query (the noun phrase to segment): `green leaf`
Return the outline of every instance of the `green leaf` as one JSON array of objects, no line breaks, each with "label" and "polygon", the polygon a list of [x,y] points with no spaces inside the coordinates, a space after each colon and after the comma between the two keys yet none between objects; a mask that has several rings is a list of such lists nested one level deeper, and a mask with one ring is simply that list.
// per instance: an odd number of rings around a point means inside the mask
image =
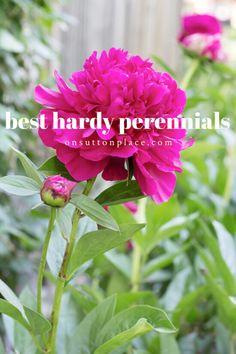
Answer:
[{"label": "green leaf", "polygon": [[8,286],[6,283],[4,283],[0,278],[0,294],[11,304],[16,308],[17,308],[19,312],[23,315],[24,314],[24,310],[22,305],[20,301],[16,295],[14,293]]},{"label": "green leaf", "polygon": [[35,296],[28,287],[25,287],[22,291],[19,297],[19,298],[21,302],[26,308],[25,313],[29,308],[30,306],[30,310],[26,313],[28,314],[29,311],[30,321],[28,321],[28,316],[26,316],[28,322],[30,323],[29,328],[29,332],[28,332],[21,326],[17,323],[15,323],[14,328],[14,347],[15,351],[20,353],[35,354],[40,354],[36,349],[35,343],[34,342],[32,338],[32,333],[36,337],[40,331],[35,330],[34,326],[35,328],[34,322],[32,319],[31,311],[37,308],[37,302]]},{"label": "green leaf", "polygon": [[162,225],[166,223],[175,217],[180,213],[180,207],[178,202],[176,196],[171,197],[166,203],[159,204],[155,204],[152,200],[147,200],[145,214],[146,214],[147,226],[147,230],[148,238],[152,238],[160,227]]},{"label": "green leaf", "polygon": [[130,201],[136,200],[145,197],[142,193],[139,186],[136,181],[131,180],[133,181],[126,182],[128,181],[121,182],[114,185],[105,190],[98,196],[97,196],[96,200],[99,204],[108,206],[110,205],[121,204]]},{"label": "green leaf", "polygon": [[116,313],[117,313],[130,307],[134,305],[140,305],[144,304],[146,305],[155,306],[157,302],[157,299],[155,294],[151,291],[141,291],[137,292],[127,292],[118,294],[117,297]]},{"label": "green leaf", "polygon": [[174,336],[173,335],[161,334],[160,337],[160,354],[181,354],[176,340]]},{"label": "green leaf", "polygon": [[99,334],[97,339],[98,347],[95,352],[95,354],[108,354],[118,347],[125,344],[129,342],[136,337],[142,335],[149,332],[153,330],[159,333],[173,333],[177,331],[167,316],[164,311],[150,306],[142,305],[138,305],[120,312],[113,317],[101,330]]},{"label": "green leaf", "polygon": [[236,247],[235,242],[232,236],[224,226],[224,225],[217,221],[213,221],[213,225],[215,229],[221,254],[224,260],[228,267],[231,271],[234,276],[235,278],[236,276],[236,266],[235,262],[236,258]]},{"label": "green leaf", "polygon": [[203,248],[202,248],[197,245],[196,247],[199,255],[205,264],[205,265],[207,269],[213,277],[217,278],[218,274],[216,266],[214,261],[210,256],[208,251]]},{"label": "green leaf", "polygon": [[137,321],[138,322],[128,329],[123,331],[112,338],[100,346],[95,350],[94,354],[108,354],[112,352],[115,349],[125,344],[130,342],[132,340],[137,337],[145,334],[153,330],[152,324],[151,326],[146,319],[142,318]]},{"label": "green leaf", "polygon": [[172,77],[176,78],[176,74],[173,69],[172,69],[165,63],[163,59],[162,60],[159,56],[155,55],[152,55],[152,59],[158,64],[166,71],[172,75],[170,76],[174,76]]},{"label": "green leaf", "polygon": [[8,175],[10,176],[1,177],[0,180],[0,189],[1,189],[7,193],[19,196],[29,196],[37,194],[39,194],[39,186],[35,181],[30,178],[22,176],[12,175]]},{"label": "green leaf", "polygon": [[128,278],[126,279],[130,279],[131,275],[131,271],[132,267],[131,258],[127,255],[124,254],[120,252],[119,253],[114,250],[110,250],[112,251],[106,252],[105,256],[110,263],[115,267],[124,275]]},{"label": "green leaf", "polygon": [[37,168],[31,160],[23,153],[13,147],[12,148],[17,155],[20,160],[23,167],[28,177],[32,178],[33,180],[37,182],[40,187],[41,187],[43,178],[42,177],[39,173],[38,174]]},{"label": "green leaf", "polygon": [[122,204],[120,205],[113,205],[109,207],[109,213],[111,214],[118,224],[131,224],[136,223],[136,219],[135,219],[133,214],[123,205]]},{"label": "green leaf", "polygon": [[204,298],[209,291],[207,286],[202,286],[189,293],[182,298],[175,309],[173,315],[172,319],[175,324],[175,325],[180,326],[181,320],[184,321],[185,318],[188,313],[191,313],[192,309],[193,309],[197,308],[197,304]]},{"label": "green leaf", "polygon": [[24,309],[26,316],[35,335],[40,335],[44,333],[46,333],[50,330],[51,326],[50,322],[46,319],[39,313],[25,306],[24,305]]},{"label": "green leaf", "polygon": [[[225,286],[230,295],[234,295],[236,292],[236,282],[232,272],[231,271],[224,259],[222,255],[218,244],[216,239],[207,225],[203,220],[199,220],[199,222],[204,233],[203,237],[204,239],[205,244],[208,248],[210,250],[212,257],[214,260],[214,267],[217,271],[220,276],[221,276]],[[208,258],[204,257],[206,261],[209,265],[212,270],[212,267],[210,263],[207,259]]]},{"label": "green leaf", "polygon": [[3,299],[0,299],[0,313],[2,313],[10,317],[21,324],[23,326],[27,329],[29,329],[29,325],[22,315],[22,313],[13,305],[7,301]]},{"label": "green leaf", "polygon": [[178,272],[171,280],[163,297],[162,298],[162,303],[168,311],[173,311],[178,304],[181,300],[182,299],[185,292],[186,285],[192,271],[193,270],[189,267],[184,266],[186,267],[185,268]]},{"label": "green leaf", "polygon": [[119,226],[118,225],[111,215],[99,204],[92,199],[82,194],[81,195],[77,195],[73,194],[71,199],[71,203],[75,205],[78,208],[86,215],[96,222],[98,224],[107,228],[117,231],[119,230]]},{"label": "green leaf", "polygon": [[78,267],[87,261],[96,257],[99,255],[104,253],[109,250],[118,246],[131,238],[133,234],[145,226],[144,224],[135,224],[133,225],[120,225],[120,232],[109,230],[106,229],[88,233],[81,237],[78,241],[76,245],[69,265],[70,273],[74,273]]},{"label": "green leaf", "polygon": [[95,348],[95,342],[99,334],[100,329],[111,319],[114,313],[116,304],[116,296],[111,296],[95,307],[82,321],[76,329],[74,335],[70,339],[70,349],[68,354],[76,354],[93,353]]},{"label": "green leaf", "polygon": [[[147,253],[148,253],[161,241],[167,238],[168,238],[172,237],[176,235],[182,230],[187,227],[190,223],[196,219],[199,214],[198,213],[194,213],[187,216],[178,216],[173,218],[168,222],[165,223],[161,225],[157,231],[155,231],[155,227],[154,224],[151,228],[149,225],[147,236],[143,239],[145,240],[144,247],[145,248]],[[148,222],[147,225],[148,227]]]},{"label": "green leaf", "polygon": [[185,245],[178,250],[177,251],[168,253],[155,258],[145,264],[143,273],[144,277],[147,277],[154,272],[170,265],[176,257],[184,253],[192,245],[189,243]]},{"label": "green leaf", "polygon": [[156,238],[160,241],[166,238],[172,237],[173,236],[177,234],[191,222],[195,220],[198,216],[200,214],[196,213],[194,213],[187,216],[180,216],[173,219],[165,224],[161,226],[157,233]]},{"label": "green leaf", "polygon": [[71,232],[72,224],[72,216],[75,209],[71,204],[68,204],[66,207],[62,208],[57,208],[57,210],[56,221],[59,227],[61,233],[63,237],[68,239]]},{"label": "green leaf", "polygon": [[96,303],[91,299],[85,296],[82,291],[81,293],[80,290],[75,288],[75,287],[68,284],[66,287],[66,290],[71,293],[72,297],[75,301],[75,302],[79,304],[80,308],[85,312],[90,312],[96,305]]},{"label": "green leaf", "polygon": [[211,291],[211,293],[217,305],[219,311],[219,315],[221,320],[225,325],[228,329],[229,328],[232,333],[236,333],[236,318],[235,314],[236,310],[236,304],[232,301],[223,287],[219,286],[215,280],[208,274],[206,277],[207,280]]},{"label": "green leaf", "polygon": [[65,239],[61,236],[59,228],[57,224],[56,223],[50,239],[47,255],[47,262],[51,272],[54,276],[57,276],[60,269],[64,254],[66,247],[66,243]]},{"label": "green leaf", "polygon": [[43,353],[38,351],[30,333],[18,323],[16,321],[14,324],[14,354],[17,353],[37,354],[41,354]]},{"label": "green leaf", "polygon": [[75,180],[73,178],[69,173],[63,163],[60,162],[56,156],[52,156],[41,165],[38,169],[38,171],[42,172],[46,175],[48,176],[55,175],[59,174],[60,175],[71,180]]}]

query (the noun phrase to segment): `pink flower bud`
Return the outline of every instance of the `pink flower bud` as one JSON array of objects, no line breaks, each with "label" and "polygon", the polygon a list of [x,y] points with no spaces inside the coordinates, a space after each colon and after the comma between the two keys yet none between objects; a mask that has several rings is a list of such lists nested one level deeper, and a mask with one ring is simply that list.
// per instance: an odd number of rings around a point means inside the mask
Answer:
[{"label": "pink flower bud", "polygon": [[51,176],[45,179],[43,186],[40,193],[42,201],[46,204],[53,207],[63,207],[69,202],[73,188],[76,186],[76,182],[73,182],[59,175],[54,175],[56,176]]},{"label": "pink flower bud", "polygon": [[182,27],[180,35],[178,40],[182,46],[201,57],[205,57],[213,61],[225,61],[227,58],[222,46],[222,27],[220,21],[215,17],[211,15],[207,14],[195,14],[191,15],[185,16],[182,19]]}]

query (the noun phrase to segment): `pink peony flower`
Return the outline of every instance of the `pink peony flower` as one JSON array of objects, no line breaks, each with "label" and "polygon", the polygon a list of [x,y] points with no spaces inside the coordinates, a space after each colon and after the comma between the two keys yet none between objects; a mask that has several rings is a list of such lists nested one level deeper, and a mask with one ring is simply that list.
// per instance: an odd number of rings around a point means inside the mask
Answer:
[{"label": "pink peony flower", "polygon": [[[176,179],[176,172],[181,172],[180,151],[188,146],[185,141],[186,129],[154,129],[144,130],[132,128],[126,131],[126,135],[120,135],[118,127],[120,117],[176,117],[182,113],[186,100],[185,94],[169,74],[157,72],[152,68],[152,63],[137,56],[129,56],[128,52],[112,48],[107,54],[104,50],[99,58],[95,52],[86,60],[83,70],[73,73],[69,81],[75,86],[74,90],[68,86],[60,75],[56,72],[55,77],[59,91],[48,89],[40,85],[35,88],[35,100],[46,107],[39,114],[45,114],[48,129],[39,128],[39,135],[43,143],[47,146],[55,149],[58,158],[66,167],[75,180],[81,181],[93,178],[101,172],[103,179],[113,181],[126,179],[128,175],[126,165],[128,158],[133,166],[134,176],[139,184],[142,191],[145,195],[152,196],[155,202],[160,203],[169,199],[175,189]],[[103,135],[100,129],[92,129],[88,126],[83,130],[69,130],[52,129],[52,113],[55,109],[60,117],[74,117],[78,120],[82,117],[96,117],[97,112],[102,112],[103,116],[114,119],[114,123],[108,135]],[[145,142],[144,146],[132,144],[124,144],[124,138],[130,142]],[[69,145],[65,141],[81,141],[85,144]],[[115,145],[104,143],[122,141],[123,143],[119,148]],[[152,142],[159,140],[159,145],[152,146]],[[164,144],[166,140],[171,141],[171,145]]]},{"label": "pink peony flower", "polygon": [[68,180],[66,178],[62,177],[59,175],[54,175],[56,176],[51,176],[45,179],[40,193],[42,201],[46,204],[53,207],[64,207],[69,201],[70,200],[72,191],[76,185],[76,183]]},{"label": "pink peony flower", "polygon": [[223,52],[221,40],[222,36],[222,28],[221,24],[217,18],[213,16],[205,14],[201,15],[197,14],[182,17],[182,29],[181,33],[179,37],[179,42],[186,48],[200,56],[206,57],[211,60],[216,61],[221,61],[225,60],[225,53]]}]

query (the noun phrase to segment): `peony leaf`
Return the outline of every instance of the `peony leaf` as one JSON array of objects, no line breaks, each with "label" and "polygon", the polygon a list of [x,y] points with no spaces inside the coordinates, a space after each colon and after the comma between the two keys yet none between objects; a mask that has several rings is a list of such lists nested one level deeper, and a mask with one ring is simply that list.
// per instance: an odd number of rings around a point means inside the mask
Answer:
[{"label": "peony leaf", "polygon": [[75,208],[73,205],[69,204],[66,207],[62,208],[58,208],[57,211],[56,220],[61,233],[63,237],[63,238],[68,239],[71,232],[72,222],[72,216],[75,209]]},{"label": "peony leaf", "polygon": [[236,330],[236,316],[235,318],[236,305],[232,299],[227,293],[225,289],[217,283],[213,277],[208,274],[206,277],[207,280],[211,291],[211,293],[217,305],[218,310],[219,312],[219,316],[221,320],[233,334]]},{"label": "peony leaf", "polygon": [[37,168],[34,164],[25,154],[18,150],[13,147],[12,148],[17,155],[17,156],[20,160],[23,167],[28,177],[32,178],[33,180],[37,182],[40,187],[41,187],[43,178],[42,177],[39,173],[38,174]]},{"label": "peony leaf", "polygon": [[143,335],[153,330],[153,327],[149,324],[145,318],[142,318],[137,321],[138,322],[128,329],[123,331],[112,338],[100,346],[95,350],[94,354],[108,354],[110,353],[117,348],[129,342],[135,338],[139,336]]},{"label": "peony leaf", "polygon": [[154,331],[160,333],[173,333],[177,331],[167,316],[164,311],[150,306],[144,305],[137,305],[125,310],[118,313],[102,328],[97,337],[97,342],[98,348],[96,349],[94,354],[109,354],[115,349],[129,342],[133,339],[137,337],[145,334],[151,331]]},{"label": "peony leaf", "polygon": [[39,335],[45,333],[46,333],[50,330],[51,326],[50,322],[46,319],[39,313],[25,306],[24,305],[24,310],[27,318],[31,326],[32,330],[35,334],[35,335]]},{"label": "peony leaf", "polygon": [[77,243],[69,265],[69,273],[73,274],[80,266],[89,260],[94,258],[101,254],[102,254],[109,250],[118,246],[131,238],[133,234],[145,226],[144,224],[136,224],[128,225],[120,225],[120,232],[105,229],[93,232],[89,232],[80,238]]},{"label": "peony leaf", "polygon": [[18,308],[13,305],[7,301],[3,299],[0,299],[0,313],[4,314],[10,317],[21,324],[21,325],[27,329],[29,329],[29,325],[25,319],[24,318],[22,314],[18,309]]},{"label": "peony leaf", "polygon": [[106,205],[106,206],[124,203],[130,201],[136,200],[145,197],[142,193],[139,186],[136,181],[125,181],[116,184],[103,191],[96,199],[97,202],[102,205]]},{"label": "peony leaf", "polygon": [[116,296],[114,295],[105,300],[94,308],[82,321],[76,329],[74,335],[70,339],[70,349],[67,354],[76,354],[93,353],[95,348],[94,349],[94,344],[100,330],[112,317],[114,313],[116,304]]},{"label": "peony leaf", "polygon": [[213,225],[215,229],[218,240],[219,248],[222,256],[225,262],[235,278],[236,276],[236,266],[235,262],[236,256],[236,250],[235,241],[233,237],[229,232],[224,225],[217,221],[213,221]]},{"label": "peony leaf", "polygon": [[171,237],[175,235],[179,232],[190,223],[196,219],[199,215],[198,211],[187,216],[179,216],[174,218],[170,221],[162,225],[159,229],[156,236],[159,241],[160,241],[169,237]]},{"label": "peony leaf", "polygon": [[32,179],[28,177],[15,175],[8,175],[10,176],[1,177],[0,180],[0,189],[1,189],[7,193],[19,196],[29,196],[37,194],[39,194],[39,185]]},{"label": "peony leaf", "polygon": [[48,176],[54,175],[58,175],[57,174],[74,181],[73,177],[70,175],[63,163],[60,162],[56,156],[52,156],[41,165],[38,169],[38,170]]},{"label": "peony leaf", "polygon": [[162,334],[160,336],[160,354],[180,354],[180,351],[176,340],[174,335]]},{"label": "peony leaf", "polygon": [[[211,230],[208,226],[203,220],[199,220],[199,223],[203,231],[203,236],[205,248],[206,245],[211,254],[213,260],[214,258],[213,266],[211,266],[211,258],[204,256],[204,252],[201,253],[201,257],[205,259],[204,260],[210,272],[212,267],[212,275],[215,271],[215,276],[219,275],[223,280],[225,289],[231,294],[235,294],[236,290],[236,283],[235,278],[231,270],[233,269],[229,268],[228,263],[229,259],[231,263],[231,254],[228,259],[226,263],[226,257],[225,250],[222,254],[222,248],[220,244],[218,244],[217,240]],[[228,256],[232,250],[228,248]],[[214,226],[219,226],[219,224],[214,224]],[[216,231],[219,233],[219,229]],[[232,243],[231,245],[230,247],[232,247]]]},{"label": "peony leaf", "polygon": [[128,291],[130,292],[119,293],[117,296],[117,303],[115,313],[119,313],[119,312],[131,307],[135,305],[143,305],[143,304],[152,306],[156,306],[157,301],[156,300],[156,295],[151,291],[144,291],[132,292]]},{"label": "peony leaf", "polygon": [[197,305],[203,301],[206,297],[208,295],[209,289],[208,291],[208,286],[204,285],[195,289],[192,292],[185,294],[177,305],[172,315],[172,319],[174,323],[178,326],[185,320],[188,314],[194,315],[193,314],[193,310],[194,308],[196,312],[197,310]]},{"label": "peony leaf", "polygon": [[73,204],[78,208],[86,215],[96,222],[97,224],[110,229],[117,231],[119,230],[119,226],[113,218],[102,206],[92,199],[84,195],[83,194],[79,195],[74,194],[72,197],[71,202]]},{"label": "peony leaf", "polygon": [[146,278],[153,273],[161,269],[169,266],[174,260],[177,257],[185,252],[190,248],[191,244],[190,242],[188,243],[187,243],[176,251],[161,255],[154,258],[145,264],[143,272],[143,276]]},{"label": "peony leaf", "polygon": [[4,283],[0,278],[0,294],[12,305],[23,315],[24,315],[24,310],[22,305],[20,301],[16,295],[14,293],[8,286],[6,283]]}]

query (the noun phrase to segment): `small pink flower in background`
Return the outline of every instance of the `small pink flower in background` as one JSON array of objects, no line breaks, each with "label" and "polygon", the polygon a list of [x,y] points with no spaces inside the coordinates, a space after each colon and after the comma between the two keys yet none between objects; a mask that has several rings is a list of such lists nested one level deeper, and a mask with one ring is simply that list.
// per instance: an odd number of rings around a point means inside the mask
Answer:
[{"label": "small pink flower in background", "polygon": [[59,175],[57,175],[46,178],[43,184],[41,191],[41,198],[44,203],[50,206],[55,207],[64,207],[69,201],[71,197],[71,194],[76,185],[76,182],[69,181],[69,180]]},{"label": "small pink flower in background", "polygon": [[222,47],[222,27],[220,21],[215,17],[211,15],[205,14],[193,14],[195,15],[184,16],[182,19],[182,26],[181,33],[179,37],[179,41],[184,47],[193,52],[199,55],[207,58],[214,61],[223,61],[226,57]]},{"label": "small pink flower in background", "polygon": [[[137,204],[131,201],[132,202],[129,202],[123,203],[123,206],[129,210],[132,214],[134,214],[138,211],[138,207]],[[109,206],[104,206],[103,208],[107,211],[109,211]]]},{"label": "small pink flower in background", "polygon": [[134,246],[133,241],[129,240],[128,242],[127,240],[126,247],[128,252],[131,252],[133,250]]},{"label": "small pink flower in background", "polygon": [[132,214],[136,214],[138,210],[138,207],[136,203],[132,202],[127,202],[123,204]]},{"label": "small pink flower in background", "polygon": [[[187,147],[185,139],[187,130],[181,129],[168,129],[156,130],[154,127],[148,130],[128,129],[125,136],[119,134],[119,118],[150,117],[160,117],[169,118],[176,117],[183,112],[186,100],[185,92],[181,90],[169,74],[155,71],[152,67],[152,63],[137,56],[131,56],[124,50],[112,48],[109,52],[103,51],[99,58],[95,51],[85,62],[83,70],[73,73],[70,80],[74,87],[73,89],[68,86],[60,75],[56,71],[55,76],[58,88],[58,92],[39,85],[35,90],[35,100],[46,107],[39,113],[45,114],[48,129],[39,129],[39,135],[43,143],[47,146],[55,149],[58,158],[65,166],[73,178],[78,181],[83,181],[94,177],[101,173],[103,178],[110,181],[125,180],[128,176],[126,161],[132,158],[134,175],[144,195],[151,196],[156,203],[162,203],[169,199],[174,191],[176,183],[176,172],[182,172],[180,156],[181,150]],[[103,135],[99,129],[91,129],[88,124],[85,130],[68,130],[52,129],[52,113],[55,109],[61,118],[75,117],[78,121],[82,117],[96,118],[97,112],[102,112],[103,117],[114,119],[113,125],[108,135]],[[116,142],[125,140],[130,141],[145,141],[145,146],[126,145],[122,144],[118,149]],[[92,142],[89,144],[68,146],[65,141],[73,141]],[[105,140],[112,141],[116,144],[93,146],[92,141],[101,142]],[[163,142],[162,146],[152,146],[151,142],[156,140]],[[172,142],[171,146],[164,143],[168,140]]]}]

